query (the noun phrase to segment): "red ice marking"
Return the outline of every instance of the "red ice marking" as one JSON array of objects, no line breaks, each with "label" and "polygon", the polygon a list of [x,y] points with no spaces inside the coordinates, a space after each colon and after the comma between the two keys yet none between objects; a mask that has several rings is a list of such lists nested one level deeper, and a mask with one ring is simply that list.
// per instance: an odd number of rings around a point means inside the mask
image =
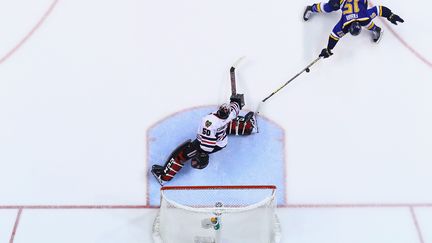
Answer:
[{"label": "red ice marking", "polygon": [[0,204],[0,209],[141,209],[156,208],[151,206],[145,205],[7,205],[1,206]]},{"label": "red ice marking", "polygon": [[387,22],[381,21],[397,39],[410,51],[419,59],[432,69],[432,62],[428,60],[424,57],[417,51],[411,46],[398,34],[394,30]]},{"label": "red ice marking", "polygon": [[424,243],[424,240],[422,234],[417,218],[413,207],[410,207],[410,211],[413,219],[414,224],[416,228],[420,243]]},{"label": "red ice marking", "polygon": [[9,57],[10,57],[24,44],[36,31],[44,22],[51,13],[58,2],[58,0],[54,0],[48,9],[42,17],[30,31],[21,41],[4,56],[0,58],[0,64],[4,63]]},{"label": "red ice marking", "polygon": [[276,189],[276,186],[272,185],[246,185],[220,186],[216,185],[214,186],[164,186],[160,189],[163,190],[194,190],[192,189],[199,190],[208,190],[227,189]]},{"label": "red ice marking", "polygon": [[[432,62],[427,59],[423,56],[410,45],[385,21],[381,21],[389,30],[402,44],[403,45],[419,59],[424,63],[431,68],[432,68]],[[369,2],[369,6],[372,7],[373,7],[374,4],[370,1]]]},{"label": "red ice marking", "polygon": [[21,207],[18,211],[14,225],[11,235],[9,242],[9,243],[13,243],[16,232],[18,227],[22,212],[23,209]]},{"label": "red ice marking", "polygon": [[[278,205],[278,208],[302,208],[306,209],[311,208],[428,208],[432,207],[432,203],[403,204],[393,203],[395,204],[370,203],[368,204],[292,204]],[[143,205],[0,205],[0,210],[5,209],[17,209],[21,210],[26,209],[53,209],[51,210],[60,209],[124,209],[150,209],[159,208],[159,206]],[[266,188],[273,186],[260,186]],[[170,186],[166,186],[165,188],[171,188]],[[246,186],[237,186],[243,188]]]},{"label": "red ice marking", "polygon": [[289,204],[278,206],[281,208],[403,208],[410,207],[408,208],[419,207],[432,207],[432,203],[414,203],[410,204],[396,203],[390,203],[386,204],[380,203],[367,203],[363,204]]}]

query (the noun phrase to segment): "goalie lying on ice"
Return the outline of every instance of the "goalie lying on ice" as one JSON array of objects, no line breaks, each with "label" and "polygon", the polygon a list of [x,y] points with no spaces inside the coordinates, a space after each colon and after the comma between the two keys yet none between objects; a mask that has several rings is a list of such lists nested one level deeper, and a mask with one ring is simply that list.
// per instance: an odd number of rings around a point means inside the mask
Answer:
[{"label": "goalie lying on ice", "polygon": [[247,135],[251,134],[256,126],[253,112],[249,112],[244,116],[238,116],[244,102],[243,95],[232,95],[230,104],[222,104],[217,111],[209,114],[203,117],[197,133],[197,138],[193,141],[190,139],[178,146],[171,154],[163,166],[159,165],[153,165],[151,171],[161,185],[170,180],[177,174],[188,160],[191,160],[191,166],[196,169],[203,169],[209,164],[209,154],[214,153],[226,147],[228,140],[227,134],[240,135]]}]

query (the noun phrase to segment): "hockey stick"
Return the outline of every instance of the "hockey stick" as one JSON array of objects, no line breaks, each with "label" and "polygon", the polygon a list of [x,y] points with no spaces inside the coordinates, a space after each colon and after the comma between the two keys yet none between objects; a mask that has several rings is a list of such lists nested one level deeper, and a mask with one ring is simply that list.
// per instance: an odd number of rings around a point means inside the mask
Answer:
[{"label": "hockey stick", "polygon": [[261,105],[274,95],[284,88],[286,86],[292,81],[302,74],[304,72],[310,72],[310,67],[314,65],[316,63],[322,58],[320,57],[317,58],[302,70],[294,76],[289,80],[286,82],[279,88],[273,92],[268,96],[262,100],[259,104],[257,109],[256,114],[258,114],[260,109]]},{"label": "hockey stick", "polygon": [[242,56],[231,66],[230,71],[231,89],[232,92],[231,93],[232,95],[236,95],[237,94],[236,89],[236,83],[235,70],[239,64],[245,57],[246,56]]},{"label": "hockey stick", "polygon": [[320,60],[322,58],[320,57],[319,57],[316,59],[306,67],[304,69],[289,80],[283,85],[268,96],[261,101],[264,102],[268,100],[271,97],[282,89],[292,81],[302,74],[302,73],[306,71],[306,72],[310,72],[310,67]]},{"label": "hockey stick", "polygon": [[245,105],[244,102],[244,94],[237,94],[236,87],[236,81],[235,70],[239,64],[244,58],[244,56],[242,56],[231,66],[230,71],[231,89],[231,98],[234,97],[235,97],[240,100],[242,104],[240,105],[241,107]]},{"label": "hockey stick", "polygon": [[[314,65],[316,63],[322,58],[320,57],[318,57],[312,62],[297,74],[289,80],[279,88],[273,92],[268,96],[261,101],[258,105],[255,115],[258,116],[258,115],[260,111],[261,105],[265,102],[271,97],[277,93],[286,86],[292,81],[302,74],[304,72],[310,72],[310,67]],[[259,133],[258,126],[258,121],[256,118],[257,129],[257,133]]]},{"label": "hockey stick", "polygon": [[[242,56],[231,66],[230,70],[231,90],[231,97],[234,97],[241,100],[242,103],[241,106],[244,106],[244,94],[237,94],[236,87],[236,81],[235,70],[238,66],[241,61],[245,58],[245,56]],[[247,113],[245,117],[244,116],[245,121],[249,120],[255,116],[253,112],[249,112],[250,113]],[[243,126],[243,131],[240,133],[243,134],[246,128],[246,126]],[[238,128],[239,126],[237,122],[237,126],[236,135],[238,135]],[[255,122],[257,121],[254,118]],[[256,130],[257,130],[258,133],[258,127]],[[257,127],[257,125],[254,126]]]}]

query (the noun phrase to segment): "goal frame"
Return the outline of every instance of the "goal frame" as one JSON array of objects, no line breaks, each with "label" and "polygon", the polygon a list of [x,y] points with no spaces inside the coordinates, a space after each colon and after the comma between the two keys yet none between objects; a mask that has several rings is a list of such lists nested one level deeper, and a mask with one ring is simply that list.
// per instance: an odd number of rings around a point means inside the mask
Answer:
[{"label": "goal frame", "polygon": [[[265,205],[271,205],[267,203],[273,204],[273,210],[277,208],[276,201],[276,191],[277,187],[274,185],[200,185],[196,186],[161,186],[160,191],[161,208],[162,206],[162,202],[168,203],[176,208],[197,213],[207,213],[211,212],[218,217],[221,215],[236,213],[249,212]],[[175,200],[171,200],[169,196],[169,191],[211,191],[214,190],[234,190],[244,190],[248,191],[259,190],[266,191],[267,196],[263,196],[262,199],[251,204],[247,204],[243,206],[239,206],[239,205],[232,207],[228,205],[219,206],[217,205],[209,207],[208,206],[200,207],[201,206],[196,207],[182,204]],[[273,220],[273,232],[272,243],[280,243],[281,233],[280,223],[275,211],[274,210],[272,216]],[[160,227],[161,219],[160,215],[161,211],[159,211],[153,226],[153,238],[155,243],[162,243]],[[218,230],[215,235],[216,243],[220,243],[220,230]]]},{"label": "goal frame", "polygon": [[160,188],[161,191],[168,190],[208,190],[227,189],[271,189],[275,190],[278,188],[274,185],[208,185],[206,186],[164,186]]}]

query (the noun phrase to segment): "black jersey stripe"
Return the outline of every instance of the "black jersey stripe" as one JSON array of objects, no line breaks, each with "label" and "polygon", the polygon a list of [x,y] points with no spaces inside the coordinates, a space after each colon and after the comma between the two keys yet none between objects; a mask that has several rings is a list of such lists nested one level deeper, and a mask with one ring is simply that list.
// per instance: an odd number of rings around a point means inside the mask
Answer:
[{"label": "black jersey stripe", "polygon": [[212,141],[216,141],[216,138],[208,137],[200,134],[199,136],[201,136],[199,138],[208,140]]},{"label": "black jersey stripe", "polygon": [[216,133],[216,137],[220,136],[221,135],[226,133],[226,131],[224,130],[220,132],[218,132]]}]

